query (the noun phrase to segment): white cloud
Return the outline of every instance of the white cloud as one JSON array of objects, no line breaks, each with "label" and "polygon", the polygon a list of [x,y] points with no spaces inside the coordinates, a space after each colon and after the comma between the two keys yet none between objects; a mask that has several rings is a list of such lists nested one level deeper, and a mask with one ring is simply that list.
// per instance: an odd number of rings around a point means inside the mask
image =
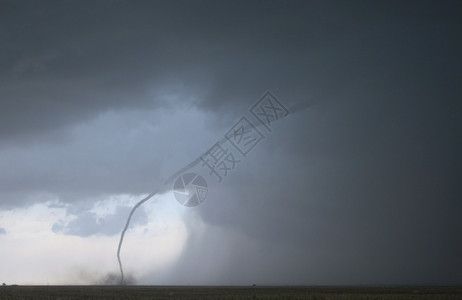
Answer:
[{"label": "white cloud", "polygon": [[[106,236],[102,235],[94,235],[86,237],[73,236],[52,232],[52,226],[59,220],[72,220],[79,216],[67,214],[65,206],[59,206],[56,202],[47,202],[13,210],[0,212],[2,223],[8,230],[8,235],[0,235],[0,255],[3,259],[0,271],[0,281],[12,284],[87,284],[96,282],[109,273],[119,273],[116,255],[119,235]],[[126,273],[139,277],[171,264],[180,255],[187,237],[187,233],[181,218],[183,208],[174,201],[171,195],[163,195],[157,200],[147,204],[145,208],[147,220],[143,225],[134,227],[127,232],[121,255]],[[93,212],[98,216],[109,212],[114,209],[108,204],[116,203],[122,201],[124,195],[113,195],[97,203]],[[140,198],[131,197],[127,200],[132,203]]]}]

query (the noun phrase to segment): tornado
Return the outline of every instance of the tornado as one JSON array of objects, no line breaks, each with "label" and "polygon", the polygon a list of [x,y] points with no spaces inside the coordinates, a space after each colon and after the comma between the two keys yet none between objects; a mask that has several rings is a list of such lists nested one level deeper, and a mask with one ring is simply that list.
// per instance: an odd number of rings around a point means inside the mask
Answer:
[{"label": "tornado", "polygon": [[[207,154],[205,151],[204,153],[187,165],[170,176],[159,189],[153,192],[135,204],[130,213],[121,234],[117,250],[117,258],[120,270],[121,277],[120,281],[120,285],[125,285],[123,266],[120,254],[125,234],[130,224],[131,219],[136,210],[143,204],[157,194],[164,192],[168,190],[167,185],[171,183],[175,179],[182,174],[195,166],[201,161],[201,157]],[[306,102],[300,102],[295,104],[288,109],[291,114],[303,111],[312,105]],[[217,143],[220,145],[226,142],[228,138],[224,137]],[[254,125],[256,127],[264,126],[262,124]],[[250,127],[248,126],[244,129],[249,129]]]},{"label": "tornado", "polygon": [[122,286],[124,283],[124,275],[122,262],[120,258],[120,253],[125,234],[129,226],[132,217],[137,208],[154,196],[157,192],[157,191],[150,194],[146,197],[139,201],[132,209],[127,219],[125,226],[122,231],[119,242],[117,252],[117,257],[120,269],[121,274],[121,278],[120,283]]}]

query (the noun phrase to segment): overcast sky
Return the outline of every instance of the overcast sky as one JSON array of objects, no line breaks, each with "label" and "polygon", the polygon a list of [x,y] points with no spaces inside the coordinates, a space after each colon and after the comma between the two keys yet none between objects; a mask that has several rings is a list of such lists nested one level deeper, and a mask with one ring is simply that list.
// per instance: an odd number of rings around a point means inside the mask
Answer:
[{"label": "overcast sky", "polygon": [[[203,163],[190,169],[205,179],[209,190],[205,201],[196,207],[183,207],[172,194],[173,182],[136,210],[120,253],[129,283],[144,284],[293,284],[316,285],[373,284],[462,284],[462,90],[462,4],[458,1],[58,1],[0,1],[0,260],[0,282],[23,284],[78,284],[117,283],[119,268],[116,255],[119,237],[133,204],[162,186],[165,180],[219,142],[244,115],[263,137],[244,157],[228,142],[221,144],[240,161],[220,181]],[[290,113],[273,119],[270,127],[261,126],[250,110],[269,90]]]}]

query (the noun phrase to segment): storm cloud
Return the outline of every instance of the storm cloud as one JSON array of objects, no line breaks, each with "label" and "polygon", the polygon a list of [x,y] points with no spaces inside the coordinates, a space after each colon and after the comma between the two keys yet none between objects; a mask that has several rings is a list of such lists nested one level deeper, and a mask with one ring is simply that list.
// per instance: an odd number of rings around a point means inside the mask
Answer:
[{"label": "storm cloud", "polygon": [[[179,257],[172,264],[140,276],[131,272],[139,284],[460,284],[462,280],[462,224],[461,95],[462,72],[461,7],[458,1],[349,2],[321,1],[0,1],[0,209],[6,212],[40,203],[66,206],[67,220],[55,220],[49,230],[59,235],[75,235],[83,237],[114,236],[122,229],[131,206],[119,202],[104,218],[93,211],[96,202],[108,195],[133,195],[138,198],[154,191],[172,174],[194,160],[220,139],[269,89],[292,112],[269,130],[262,128],[265,138],[219,184],[214,176],[205,176],[210,189],[206,201],[197,207],[180,209],[188,235]],[[149,215],[156,212],[155,205],[141,212],[132,228],[145,226]],[[116,245],[109,253],[115,255]]]}]

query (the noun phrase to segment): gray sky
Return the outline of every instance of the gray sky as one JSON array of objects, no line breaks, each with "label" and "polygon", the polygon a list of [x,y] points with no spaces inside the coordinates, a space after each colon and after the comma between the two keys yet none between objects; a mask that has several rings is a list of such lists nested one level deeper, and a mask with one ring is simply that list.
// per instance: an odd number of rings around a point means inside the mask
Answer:
[{"label": "gray sky", "polygon": [[198,157],[224,136],[242,116],[252,117],[248,110],[269,90],[287,107],[300,107],[272,124],[271,131],[258,127],[265,137],[220,183],[199,165],[193,170],[202,174],[210,188],[205,203],[189,209],[180,205],[170,191],[147,202],[136,212],[122,251],[123,264],[134,281],[141,284],[462,284],[462,184],[461,56],[462,44],[461,2],[457,1],[350,2],[324,1],[0,1],[0,254],[8,263],[0,271],[0,281],[10,283],[89,283],[102,282],[107,274],[118,274],[116,254],[118,239],[132,205],[161,186],[168,177]]}]

